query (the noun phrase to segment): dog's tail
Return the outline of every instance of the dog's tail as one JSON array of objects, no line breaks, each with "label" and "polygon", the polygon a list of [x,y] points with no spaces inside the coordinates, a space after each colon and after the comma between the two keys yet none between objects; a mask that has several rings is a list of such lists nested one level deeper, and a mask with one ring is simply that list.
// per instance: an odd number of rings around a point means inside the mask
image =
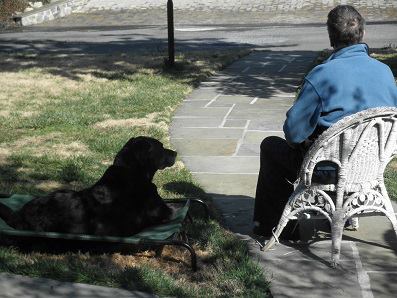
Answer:
[{"label": "dog's tail", "polygon": [[0,218],[2,219],[8,224],[14,216],[14,211],[12,209],[5,205],[1,203],[0,204]]}]

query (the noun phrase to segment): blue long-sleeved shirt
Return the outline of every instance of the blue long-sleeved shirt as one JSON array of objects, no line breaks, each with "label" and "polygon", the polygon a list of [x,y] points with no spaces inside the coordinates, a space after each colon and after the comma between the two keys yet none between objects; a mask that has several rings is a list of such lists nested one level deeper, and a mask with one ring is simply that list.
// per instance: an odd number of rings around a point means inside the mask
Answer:
[{"label": "blue long-sleeved shirt", "polygon": [[296,101],[287,113],[287,117],[283,128],[287,142],[300,143],[307,139],[317,128],[325,129],[344,117],[369,108],[388,106],[397,106],[397,87],[392,73],[389,67],[368,55],[368,46],[364,44],[357,44],[341,49],[334,53],[322,64],[317,66],[305,77],[305,81]]}]

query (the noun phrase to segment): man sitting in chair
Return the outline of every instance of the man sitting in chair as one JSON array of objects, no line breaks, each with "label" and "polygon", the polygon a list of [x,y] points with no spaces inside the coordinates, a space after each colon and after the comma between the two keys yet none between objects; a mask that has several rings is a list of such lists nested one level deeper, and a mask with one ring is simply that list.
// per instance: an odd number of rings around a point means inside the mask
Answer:
[{"label": "man sitting in chair", "polygon": [[[272,229],[276,227],[286,203],[293,190],[293,183],[297,178],[304,154],[308,148],[309,144],[323,131],[342,118],[368,108],[388,106],[397,106],[397,88],[392,72],[388,66],[370,57],[368,53],[368,46],[362,42],[364,34],[364,19],[354,7],[347,5],[340,5],[329,11],[327,24],[330,43],[334,50],[333,54],[323,63],[317,66],[306,76],[301,90],[294,104],[287,113],[283,129],[285,136],[285,140],[274,136],[265,138],[261,143],[260,160],[260,168],[256,192],[254,215],[254,233],[268,237],[272,235]],[[293,233],[295,225],[291,220],[280,236],[285,239],[291,239],[296,238],[297,234]]]}]

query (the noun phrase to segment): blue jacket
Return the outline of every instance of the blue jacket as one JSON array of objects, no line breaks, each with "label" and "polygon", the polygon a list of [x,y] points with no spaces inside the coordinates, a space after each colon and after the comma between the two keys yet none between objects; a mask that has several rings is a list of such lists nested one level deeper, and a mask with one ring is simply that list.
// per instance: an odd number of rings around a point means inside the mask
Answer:
[{"label": "blue jacket", "polygon": [[368,55],[368,46],[364,44],[357,44],[341,49],[334,53],[322,64],[317,66],[305,77],[305,81],[296,101],[287,113],[287,117],[283,128],[286,139],[290,143],[300,143],[307,139],[317,129],[324,130],[342,118],[367,108],[387,106],[397,106],[397,87],[392,73],[389,67]]}]

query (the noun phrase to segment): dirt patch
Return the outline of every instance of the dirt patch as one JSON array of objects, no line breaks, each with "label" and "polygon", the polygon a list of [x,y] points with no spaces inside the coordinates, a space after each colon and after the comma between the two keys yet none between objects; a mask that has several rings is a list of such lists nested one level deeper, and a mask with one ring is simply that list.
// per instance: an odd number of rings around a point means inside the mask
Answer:
[{"label": "dirt patch", "polygon": [[154,112],[156,113],[151,113],[146,116],[147,117],[141,118],[116,119],[109,119],[99,122],[95,123],[93,126],[98,129],[104,129],[120,127],[126,128],[131,127],[137,127],[135,126],[145,127],[154,126],[161,129],[166,130],[168,129],[168,124],[163,121],[156,122],[160,115],[160,113]]},{"label": "dirt patch", "polygon": [[57,155],[63,157],[68,157],[81,155],[85,155],[89,154],[89,150],[87,146],[84,144],[80,142],[75,141],[68,144],[54,144],[51,148],[50,152],[54,153],[55,151]]},{"label": "dirt patch", "polygon": [[397,160],[396,158],[392,160],[391,160],[387,166],[388,168],[394,170],[392,171],[397,171]]},{"label": "dirt patch", "polygon": [[0,148],[0,165],[5,165],[9,164],[8,159],[8,158],[11,154],[9,149],[4,148]]},{"label": "dirt patch", "polygon": [[54,181],[44,181],[40,183],[35,186],[40,190],[47,192],[50,192],[59,189],[64,186],[64,185],[58,182]]}]

